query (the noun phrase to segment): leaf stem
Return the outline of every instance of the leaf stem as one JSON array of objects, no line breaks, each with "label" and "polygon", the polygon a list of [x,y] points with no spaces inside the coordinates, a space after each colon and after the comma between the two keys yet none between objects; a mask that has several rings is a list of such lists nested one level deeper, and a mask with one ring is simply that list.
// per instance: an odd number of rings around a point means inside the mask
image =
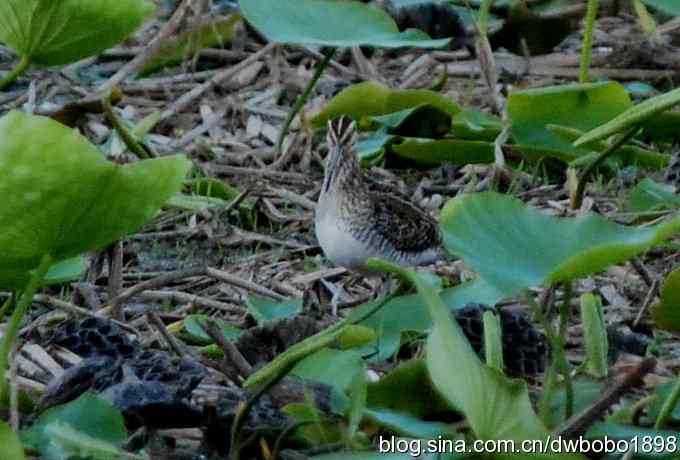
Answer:
[{"label": "leaf stem", "polygon": [[491,367],[503,372],[504,364],[502,342],[502,330],[499,317],[490,311],[483,312],[484,340],[485,359],[487,366]]},{"label": "leaf stem", "polygon": [[565,387],[565,420],[570,418],[573,414],[574,404],[574,393],[570,367],[564,350],[570,311],[570,306],[572,294],[572,286],[571,281],[565,281],[563,287],[564,292],[563,296],[563,300],[560,304],[559,311],[560,320],[559,324],[558,335],[559,345],[555,351],[555,355],[560,367],[560,373],[563,375]]},{"label": "leaf stem", "polygon": [[312,78],[302,94],[296,99],[295,103],[288,113],[287,117],[282,128],[276,143],[275,154],[277,158],[281,155],[283,143],[294,118],[304,105],[322,74],[335,54],[337,48],[332,48],[326,52],[323,60],[317,65],[315,72]]},{"label": "leaf stem", "polygon": [[0,346],[0,405],[4,404],[7,397],[7,389],[8,383],[5,376],[9,362],[9,354],[18,334],[22,319],[32,303],[33,298],[40,286],[48,270],[52,264],[53,260],[49,254],[45,254],[42,259],[39,266],[31,274],[29,281],[16,305],[15,309],[10,319]]},{"label": "leaf stem", "polygon": [[676,380],[670,394],[666,399],[663,404],[654,425],[654,429],[657,430],[661,429],[667,422],[672,412],[676,406],[680,397],[680,373],[676,378]]},{"label": "leaf stem", "polygon": [[584,37],[581,55],[579,78],[579,83],[585,83],[589,81],[589,77],[588,73],[591,62],[592,54],[592,43],[594,26],[597,15],[599,0],[588,0]]},{"label": "leaf stem", "polygon": [[579,176],[576,190],[572,199],[571,209],[576,209],[580,208],[582,203],[586,184],[589,177],[603,162],[636,134],[638,130],[638,125],[636,124],[617,138],[590,163],[586,167]]},{"label": "leaf stem", "polygon": [[488,30],[488,22],[490,14],[490,9],[494,1],[495,0],[483,0],[483,1],[479,9],[477,26],[479,31],[479,34],[483,36],[487,36]]},{"label": "leaf stem", "polygon": [[138,158],[143,159],[151,158],[152,155],[136,140],[134,136],[124,125],[113,109],[110,98],[110,94],[101,99],[106,117],[130,151],[135,154]]},{"label": "leaf stem", "polygon": [[8,86],[14,82],[20,76],[24,73],[31,63],[31,59],[27,56],[23,56],[20,60],[0,81],[0,90],[4,90]]},{"label": "leaf stem", "polygon": [[[552,399],[552,394],[554,387],[554,380],[557,369],[563,375],[565,386],[565,412],[569,418],[573,409],[573,384],[570,373],[569,367],[564,350],[564,331],[566,331],[565,321],[566,315],[563,310],[570,300],[571,292],[571,284],[565,284],[565,297],[563,302],[560,307],[560,326],[556,334],[556,332],[542,309],[527,290],[523,295],[531,308],[536,319],[540,322],[542,326],[551,349],[551,364],[545,379],[544,391],[546,386],[549,393],[542,396],[540,406],[545,413]],[[541,416],[543,418],[546,414],[542,412]]]}]

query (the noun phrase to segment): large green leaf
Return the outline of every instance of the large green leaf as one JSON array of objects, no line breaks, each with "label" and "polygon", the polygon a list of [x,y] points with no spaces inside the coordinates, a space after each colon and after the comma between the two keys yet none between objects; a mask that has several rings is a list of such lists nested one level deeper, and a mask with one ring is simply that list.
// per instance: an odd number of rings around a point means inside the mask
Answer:
[{"label": "large green leaf", "polygon": [[145,0],[3,0],[0,4],[0,40],[13,48],[18,54],[34,63],[42,65],[62,65],[96,54],[120,42],[140,26],[142,22],[154,12],[156,6]]},{"label": "large green leaf", "polygon": [[590,215],[573,218],[559,218],[543,214],[514,198],[490,192],[459,196],[449,201],[442,212],[441,223],[444,234],[444,243],[449,252],[463,258],[466,263],[478,273],[483,280],[507,296],[513,296],[528,287],[568,280],[603,270],[612,264],[621,262],[659,243],[680,230],[680,216],[652,227],[640,228],[622,226],[609,221],[599,215]]},{"label": "large green leaf", "polygon": [[357,119],[366,116],[373,116],[384,115],[424,105],[430,105],[452,116],[456,115],[461,109],[454,101],[434,91],[421,89],[395,90],[376,82],[366,81],[346,88],[329,101],[323,109],[313,117],[312,122],[316,127],[324,126],[327,121],[342,115],[347,115]]},{"label": "large green leaf", "polygon": [[2,451],[2,456],[3,460],[25,460],[24,449],[19,439],[10,426],[0,419],[0,444]]},{"label": "large green leaf", "polygon": [[77,132],[50,119],[14,111],[0,118],[0,168],[3,172],[0,182],[0,194],[3,198],[0,214],[0,289],[22,287],[26,280],[28,272],[36,267],[44,254],[50,254],[56,262],[103,246],[137,229],[154,215],[167,199],[179,190],[190,165],[185,158],[176,156],[138,162],[121,166],[106,161],[98,150]]},{"label": "large green leaf", "polygon": [[[415,417],[422,418],[446,412],[451,410],[451,406],[435,389],[430,381],[425,362],[421,359],[412,359],[401,364],[395,369],[383,377],[377,382],[368,384],[367,403],[369,407],[378,408],[386,408],[403,413],[407,413]],[[418,398],[404,398],[404,394],[419,394]]]},{"label": "large green leaf", "polygon": [[85,393],[77,399],[67,404],[50,409],[43,413],[28,430],[22,433],[22,438],[25,444],[41,452],[46,458],[55,459],[63,459],[79,456],[96,459],[111,458],[124,458],[119,449],[126,441],[127,435],[122,414],[108,402],[91,393]]},{"label": "large green leaf", "polygon": [[330,0],[294,0],[282,1],[260,0],[240,0],[241,9],[247,20],[270,40],[275,42],[338,47],[358,46],[362,45],[381,47],[440,47],[448,44],[449,39],[431,40],[424,32],[413,29],[400,32],[392,18],[383,10],[356,2],[341,2]]},{"label": "large green leaf", "polygon": [[680,103],[680,87],[663,94],[650,98],[628,109],[614,118],[598,126],[586,133],[573,143],[577,146],[583,145],[606,138],[617,133],[623,132],[637,125],[643,125],[650,122],[653,117],[658,116],[672,107]]},{"label": "large green leaf", "polygon": [[[432,288],[412,270],[389,265],[381,262],[370,262],[371,268],[381,268],[396,272],[410,280],[416,287],[426,304],[434,326],[427,340],[426,351],[426,363],[432,381],[435,387],[447,400],[464,414],[471,429],[476,437],[483,440],[498,439],[521,441],[527,439],[546,439],[548,432],[534,412],[530,401],[526,382],[519,379],[509,379],[499,371],[482,364],[457,323],[452,318],[445,304]],[[583,458],[579,456],[559,456],[553,453],[551,458]],[[529,454],[524,458],[532,458]]]},{"label": "large green leaf", "polygon": [[[373,315],[360,324],[375,329],[378,337],[374,342],[363,347],[362,351],[376,361],[381,361],[389,358],[399,349],[404,333],[411,332],[423,334],[431,328],[432,322],[425,303],[420,295],[409,295],[394,298]],[[452,288],[445,289],[440,292],[440,296],[450,310],[461,308],[472,302],[487,304],[494,304],[503,297],[503,293],[482,279],[477,279]]]},{"label": "large green leaf", "polygon": [[623,86],[615,82],[565,85],[514,92],[508,98],[508,114],[513,137],[517,143],[537,146],[568,153],[574,157],[588,153],[588,148],[574,148],[571,142],[559,136],[547,128],[548,125],[560,125],[587,131],[610,120],[630,107],[631,101]]},{"label": "large green leaf", "polygon": [[317,381],[329,385],[340,394],[345,394],[350,388],[355,376],[363,367],[363,362],[360,353],[356,350],[337,350],[328,348],[324,348],[299,361],[291,371],[291,375],[306,379]]}]

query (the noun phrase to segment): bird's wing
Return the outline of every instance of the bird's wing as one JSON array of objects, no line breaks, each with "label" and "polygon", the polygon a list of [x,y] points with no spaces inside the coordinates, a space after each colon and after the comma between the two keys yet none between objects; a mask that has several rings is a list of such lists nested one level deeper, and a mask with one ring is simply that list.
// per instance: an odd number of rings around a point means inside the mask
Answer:
[{"label": "bird's wing", "polygon": [[397,250],[409,253],[422,251],[441,245],[441,237],[438,224],[430,215],[408,202],[391,195],[379,193],[371,193],[372,211],[371,215],[372,223],[377,232],[384,238]]}]

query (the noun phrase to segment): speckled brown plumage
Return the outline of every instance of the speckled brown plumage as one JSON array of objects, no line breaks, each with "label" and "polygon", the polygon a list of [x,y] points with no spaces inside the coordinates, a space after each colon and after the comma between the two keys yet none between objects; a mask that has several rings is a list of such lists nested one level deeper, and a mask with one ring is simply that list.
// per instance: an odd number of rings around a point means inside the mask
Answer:
[{"label": "speckled brown plumage", "polygon": [[441,238],[437,221],[414,205],[393,195],[369,191],[356,156],[356,134],[354,123],[346,118],[341,118],[329,124],[328,136],[329,154],[324,181],[318,203],[315,223],[317,238],[327,257],[336,264],[350,268],[362,268],[367,257],[379,257],[401,265],[417,265],[434,261],[441,256]]}]

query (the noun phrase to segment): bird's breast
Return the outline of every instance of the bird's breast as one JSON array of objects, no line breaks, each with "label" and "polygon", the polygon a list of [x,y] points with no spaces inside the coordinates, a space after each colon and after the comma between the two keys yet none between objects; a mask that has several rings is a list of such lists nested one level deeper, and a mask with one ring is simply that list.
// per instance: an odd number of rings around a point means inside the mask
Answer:
[{"label": "bird's breast", "polygon": [[336,265],[351,269],[362,268],[370,252],[365,243],[354,237],[343,221],[330,209],[317,211],[315,222],[315,231],[317,240],[323,251],[327,259]]}]

